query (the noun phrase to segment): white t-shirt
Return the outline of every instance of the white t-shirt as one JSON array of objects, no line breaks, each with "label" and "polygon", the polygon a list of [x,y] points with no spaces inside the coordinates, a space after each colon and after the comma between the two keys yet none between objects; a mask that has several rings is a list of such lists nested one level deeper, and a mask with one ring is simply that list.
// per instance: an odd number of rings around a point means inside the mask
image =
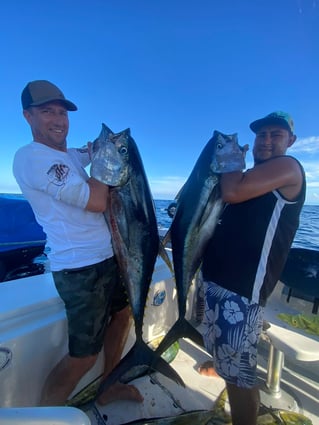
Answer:
[{"label": "white t-shirt", "polygon": [[67,268],[75,268],[97,263],[113,256],[113,251],[110,233],[103,214],[85,210],[89,197],[89,187],[86,182],[89,177],[84,169],[90,162],[88,154],[86,149],[70,149],[66,152],[59,151],[37,142],[33,142],[17,150],[13,165],[13,172],[22,192],[31,205],[38,223],[42,226],[47,236],[47,245],[50,249],[48,254],[51,271],[58,271]]}]

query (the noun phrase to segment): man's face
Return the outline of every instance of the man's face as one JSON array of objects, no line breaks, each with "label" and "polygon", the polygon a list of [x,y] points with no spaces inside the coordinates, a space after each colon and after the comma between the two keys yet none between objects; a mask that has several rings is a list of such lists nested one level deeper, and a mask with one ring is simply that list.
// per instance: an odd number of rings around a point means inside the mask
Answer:
[{"label": "man's face", "polygon": [[62,151],[66,151],[66,139],[69,127],[68,112],[62,103],[58,101],[53,101],[40,106],[32,107],[23,112],[26,119],[31,127],[31,130],[35,141],[46,145],[54,149]]},{"label": "man's face", "polygon": [[267,125],[260,128],[256,134],[253,150],[253,154],[255,162],[256,163],[262,162],[266,160],[280,155],[284,155],[288,147],[292,145],[296,139],[296,136],[292,135],[289,131],[277,125]]}]

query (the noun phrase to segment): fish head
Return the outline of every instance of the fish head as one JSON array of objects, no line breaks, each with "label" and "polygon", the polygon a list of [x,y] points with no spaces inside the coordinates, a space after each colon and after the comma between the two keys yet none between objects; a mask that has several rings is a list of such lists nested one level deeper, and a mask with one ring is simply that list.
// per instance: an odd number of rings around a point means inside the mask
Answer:
[{"label": "fish head", "polygon": [[213,173],[225,173],[235,171],[242,171],[245,167],[245,149],[238,144],[238,138],[236,133],[231,135],[226,135],[216,130],[215,129],[213,136],[215,143],[213,155],[212,168]]},{"label": "fish head", "polygon": [[92,151],[90,175],[101,182],[110,186],[122,186],[127,182],[128,176],[128,144],[129,130],[125,130],[122,132],[115,134],[104,124],[102,124],[102,129],[100,134],[96,140],[92,143]]},{"label": "fish head", "polygon": [[111,129],[107,127],[103,122],[102,124],[102,129],[99,135],[94,141],[92,144],[92,155],[95,155],[102,147],[104,142],[105,143],[113,133]]}]

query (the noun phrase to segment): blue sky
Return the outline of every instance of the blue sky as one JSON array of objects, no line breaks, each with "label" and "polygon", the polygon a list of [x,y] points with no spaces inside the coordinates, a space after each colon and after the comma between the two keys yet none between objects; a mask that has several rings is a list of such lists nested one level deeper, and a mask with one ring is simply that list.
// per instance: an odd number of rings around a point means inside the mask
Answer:
[{"label": "blue sky", "polygon": [[[129,126],[141,154],[154,199],[172,199],[188,177],[202,149],[215,129],[225,133],[238,133],[239,143],[252,145],[254,136],[249,127],[250,122],[275,110],[289,111],[293,117],[298,140],[289,151],[303,163],[307,176],[307,203],[319,205],[319,0],[121,0],[57,0],[49,2],[11,0],[0,4],[1,58],[1,136],[2,140],[0,192],[20,192],[11,173],[12,160],[16,149],[32,140],[30,130],[22,115],[19,95],[27,82],[37,79],[47,79],[59,86],[67,97],[78,105],[79,111],[70,113],[69,146],[81,146],[99,135],[102,121],[116,133]],[[247,167],[252,165],[251,148],[247,158]]]}]

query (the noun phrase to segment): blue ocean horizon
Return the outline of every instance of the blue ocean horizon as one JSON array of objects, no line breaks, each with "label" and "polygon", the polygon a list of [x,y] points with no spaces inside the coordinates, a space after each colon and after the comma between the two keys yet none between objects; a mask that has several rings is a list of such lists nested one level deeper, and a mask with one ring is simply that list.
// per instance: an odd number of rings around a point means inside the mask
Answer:
[{"label": "blue ocean horizon", "polygon": [[[300,224],[294,239],[292,247],[304,248],[308,249],[319,250],[319,205],[304,205],[301,213],[300,220]],[[167,209],[172,200],[154,200],[159,229],[163,231],[168,230],[172,220],[167,213]]]},{"label": "blue ocean horizon", "polygon": [[[319,250],[319,205],[304,205],[300,217],[300,224],[293,242],[293,247],[296,247],[310,249]],[[173,200],[161,200],[155,199],[154,201],[155,209],[159,230],[163,233],[169,229],[172,220],[167,213],[167,208]],[[20,194],[14,194],[0,193],[0,196],[19,198],[24,196]]]}]

